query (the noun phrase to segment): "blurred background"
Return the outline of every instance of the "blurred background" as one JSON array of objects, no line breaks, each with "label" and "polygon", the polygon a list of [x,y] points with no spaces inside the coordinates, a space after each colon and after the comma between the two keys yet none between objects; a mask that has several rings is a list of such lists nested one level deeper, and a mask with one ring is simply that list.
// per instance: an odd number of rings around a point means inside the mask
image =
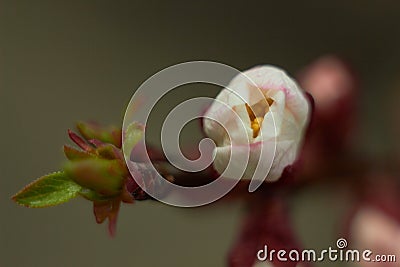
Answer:
[{"label": "blurred background", "polygon": [[[33,179],[60,168],[64,160],[62,145],[67,142],[66,129],[73,127],[75,121],[93,119],[106,124],[120,124],[126,106],[135,89],[146,79],[161,69],[177,63],[195,60],[210,60],[224,63],[242,70],[261,64],[273,64],[283,68],[293,75],[316,58],[324,54],[335,53],[347,59],[358,73],[361,83],[361,93],[358,100],[358,135],[353,144],[357,152],[383,159],[391,157],[400,151],[392,115],[398,113],[400,58],[400,3],[396,1],[265,1],[259,2],[239,1],[1,1],[0,6],[0,109],[1,125],[0,188],[0,266],[225,266],[227,252],[237,235],[243,212],[243,203],[236,201],[192,209],[175,208],[150,201],[123,206],[119,218],[117,238],[109,239],[105,225],[95,225],[91,203],[80,199],[53,208],[33,210],[17,206],[9,198]],[[323,248],[331,246],[337,238],[338,216],[345,211],[346,199],[337,199],[333,193],[313,188],[300,193],[291,206],[295,224],[306,247]],[[186,95],[215,95],[219,92],[197,92],[194,86]],[[323,263],[318,266],[338,266],[338,264]]]}]

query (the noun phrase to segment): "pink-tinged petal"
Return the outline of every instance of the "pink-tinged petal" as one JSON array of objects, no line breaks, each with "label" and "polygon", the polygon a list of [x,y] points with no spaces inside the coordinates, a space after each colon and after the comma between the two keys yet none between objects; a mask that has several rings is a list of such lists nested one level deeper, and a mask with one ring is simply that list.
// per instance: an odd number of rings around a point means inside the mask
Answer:
[{"label": "pink-tinged petal", "polygon": [[[207,136],[216,142],[214,165],[216,171],[225,176],[223,172],[231,160],[231,155],[237,155],[233,160],[239,170],[243,164],[247,166],[243,177],[250,179],[254,173],[259,181],[266,177],[266,181],[275,181],[279,179],[286,167],[294,164],[298,157],[309,122],[311,111],[311,106],[305,93],[284,71],[272,66],[261,66],[249,70],[235,77],[226,88],[222,90],[205,115],[217,120],[204,119],[203,130]],[[260,166],[259,161],[271,168],[270,173],[266,172],[262,178],[258,170]],[[243,153],[250,154],[249,163],[242,163],[242,157],[247,156]],[[259,183],[250,186],[254,189],[258,187]],[[237,163],[235,158],[241,160]],[[227,176],[227,178],[236,178]]]},{"label": "pink-tinged petal", "polygon": [[317,59],[301,71],[299,77],[299,81],[303,88],[313,96],[315,101],[318,112],[323,116],[328,116],[333,115],[348,105],[348,102],[353,102],[358,90],[358,79],[347,63],[346,63],[341,59],[332,55],[328,55]]},{"label": "pink-tinged petal", "polygon": [[309,114],[309,107],[303,90],[295,83],[293,79],[288,76],[286,72],[273,66],[258,66],[244,72],[248,79],[247,79],[240,75],[231,81],[230,86],[238,90],[245,90],[245,85],[249,83],[248,80],[249,79],[254,82],[255,85],[262,90],[270,90],[274,91],[278,90],[284,92],[287,104],[287,108],[292,112],[300,124],[303,124],[307,122]]},{"label": "pink-tinged petal", "polygon": [[[400,223],[383,212],[373,207],[364,207],[358,211],[354,218],[352,225],[351,232],[352,237],[351,241],[352,246],[361,249],[370,249],[375,255],[379,254],[382,255],[398,255],[400,251]],[[377,266],[375,267],[381,266],[382,263],[377,263],[365,262],[360,264],[360,266]],[[388,263],[384,266],[394,267],[399,263]]]},{"label": "pink-tinged petal", "polygon": [[[351,211],[350,216],[347,218],[345,228],[345,235],[353,249],[363,250],[367,249],[372,251],[371,259],[377,255],[395,255],[397,262],[385,262],[385,266],[392,267],[398,266],[398,260],[400,249],[400,211],[398,207],[400,200],[400,194],[399,187],[394,178],[383,175],[379,175],[375,174],[374,178],[379,178],[379,182],[370,184],[367,186],[363,196]],[[380,262],[372,262],[360,261],[357,266],[364,267],[379,267],[384,265]]]},{"label": "pink-tinged petal", "polygon": [[[354,72],[345,61],[335,56],[329,55],[317,59],[303,69],[298,76],[299,82],[304,89],[313,96],[315,104],[315,111],[313,115],[313,124],[310,130],[310,135],[307,141],[306,148],[307,157],[319,159],[326,158],[331,155],[335,157],[342,152],[344,148],[350,144],[350,138],[354,129],[359,88],[359,84],[358,79]],[[311,166],[319,163],[310,162]]]}]

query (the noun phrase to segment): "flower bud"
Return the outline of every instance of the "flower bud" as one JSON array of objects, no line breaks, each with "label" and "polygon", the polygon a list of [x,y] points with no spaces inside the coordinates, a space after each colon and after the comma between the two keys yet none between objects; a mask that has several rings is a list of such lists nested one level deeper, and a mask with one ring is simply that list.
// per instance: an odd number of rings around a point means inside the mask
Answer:
[{"label": "flower bud", "polygon": [[[387,180],[387,178],[392,179],[391,177],[381,176],[380,179],[380,184],[371,184],[367,189],[367,193],[353,211],[346,227],[351,246],[359,250],[369,250],[373,253],[370,258],[372,261],[360,261],[357,266],[364,267],[371,267],[386,266],[391,267],[398,266],[398,262],[394,262],[394,258],[386,258],[393,254],[396,258],[400,249],[400,212],[398,208],[399,198],[399,194],[398,185],[392,180]],[[388,261],[384,263],[375,261],[377,255],[383,255]]]},{"label": "flower bud", "polygon": [[329,149],[331,154],[335,150],[344,146],[354,125],[354,119],[358,86],[358,80],[348,64],[336,56],[323,56],[304,68],[299,75],[299,83],[304,90],[313,96],[315,106],[315,110],[313,118],[312,126],[313,139],[318,139],[320,143],[317,145]]},{"label": "flower bud", "polygon": [[69,161],[64,168],[65,172],[78,184],[85,188],[90,189],[104,196],[113,196],[118,194],[121,192],[124,180],[127,175],[127,171],[126,167],[122,165],[121,161],[117,160],[108,160],[95,158],[93,159],[86,159],[78,161]]},{"label": "flower bud", "polygon": [[[235,77],[226,88],[221,91],[204,115],[203,127],[205,134],[215,142],[216,146],[214,150],[214,167],[218,173],[222,174],[228,164],[239,165],[231,155],[240,155],[248,152],[248,161],[242,177],[251,180],[258,165],[266,164],[271,159],[271,167],[266,177],[266,181],[275,181],[280,178],[284,169],[295,162],[301,145],[309,117],[310,109],[309,104],[303,92],[294,80],[289,77],[284,71],[272,66],[260,66],[251,69]],[[263,147],[275,147],[275,155],[272,148],[263,154]]]},{"label": "flower bud", "polygon": [[312,121],[301,156],[301,168],[303,173],[303,177],[308,177],[317,176],[322,173],[340,158],[344,156],[349,147],[355,124],[355,111],[357,103],[358,85],[358,79],[347,63],[336,56],[328,55],[317,59],[302,69],[298,75],[299,85],[314,98],[314,108],[312,117]]},{"label": "flower bud", "polygon": [[121,129],[117,127],[111,126],[105,127],[93,122],[90,123],[86,122],[78,122],[77,124],[77,128],[80,133],[86,140],[97,139],[105,143],[109,143],[114,145],[119,148],[121,147]]},{"label": "flower bud", "polygon": [[[376,208],[367,206],[359,210],[356,215],[352,224],[352,228],[351,228],[353,237],[351,241],[353,246],[359,249],[367,249],[372,251],[376,255],[394,255],[397,257],[400,250],[400,223],[394,218],[390,216],[381,210]],[[382,266],[382,263],[378,262],[364,262],[364,261],[359,264],[366,267]],[[398,266],[396,262],[386,262],[385,266],[391,267]]]}]

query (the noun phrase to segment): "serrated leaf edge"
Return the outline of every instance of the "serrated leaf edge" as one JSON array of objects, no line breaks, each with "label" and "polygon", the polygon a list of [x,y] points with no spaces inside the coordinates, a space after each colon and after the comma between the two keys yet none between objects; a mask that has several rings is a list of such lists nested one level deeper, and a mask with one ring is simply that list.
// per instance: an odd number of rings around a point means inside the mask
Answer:
[{"label": "serrated leaf edge", "polygon": [[[74,196],[69,199],[64,200],[54,204],[52,204],[41,206],[37,206],[19,202],[17,199],[18,195],[23,193],[28,188],[39,181],[39,180],[43,179],[47,176],[51,175],[62,174],[67,175],[62,171],[55,171],[57,172],[52,172],[42,176],[42,177],[36,179],[24,187],[19,191],[11,197],[11,201],[12,200],[19,205],[24,207],[33,208],[44,208],[56,206],[63,204],[80,195],[79,192],[81,191],[77,191]],[[71,182],[76,183],[72,180],[71,178]],[[77,184],[76,184],[76,185],[80,186]]]}]

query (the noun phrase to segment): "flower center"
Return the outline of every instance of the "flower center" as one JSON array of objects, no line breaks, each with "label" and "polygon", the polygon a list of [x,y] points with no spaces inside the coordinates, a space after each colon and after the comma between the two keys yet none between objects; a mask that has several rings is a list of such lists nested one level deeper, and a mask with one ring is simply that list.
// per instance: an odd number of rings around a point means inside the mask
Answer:
[{"label": "flower center", "polygon": [[253,132],[253,138],[256,138],[259,134],[261,127],[265,114],[269,111],[269,107],[274,103],[273,99],[266,96],[265,95],[265,99],[258,102],[251,106],[246,103],[245,106],[246,106],[246,110],[248,114]]}]

